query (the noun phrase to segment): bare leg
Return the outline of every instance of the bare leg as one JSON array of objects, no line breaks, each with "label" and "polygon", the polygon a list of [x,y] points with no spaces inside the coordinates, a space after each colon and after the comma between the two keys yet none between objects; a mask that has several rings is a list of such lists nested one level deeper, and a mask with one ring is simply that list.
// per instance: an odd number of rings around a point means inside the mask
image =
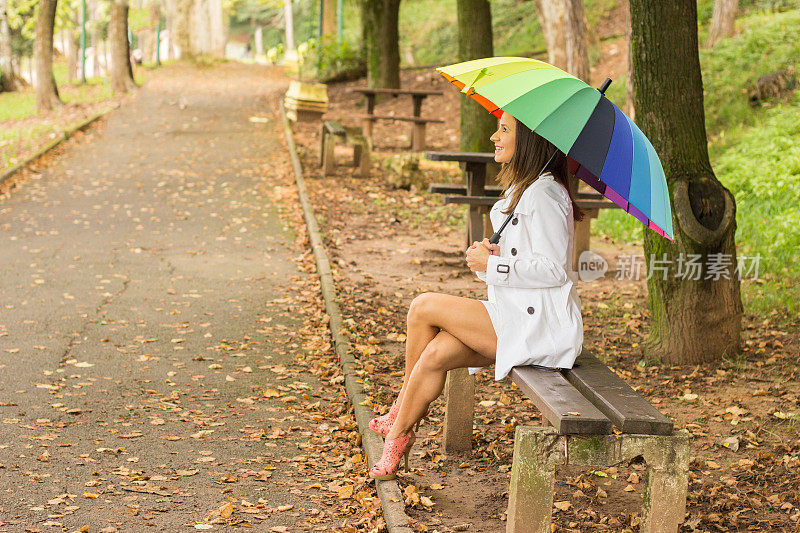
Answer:
[{"label": "bare leg", "polygon": [[[406,373],[402,393],[398,398],[400,411],[392,429],[386,438],[393,439],[408,432],[412,425],[424,415],[429,404],[441,394],[448,369],[472,366],[484,366],[492,363],[495,357],[497,339],[492,324],[483,304],[476,300],[435,293],[427,293],[415,299],[409,312],[409,333],[413,326],[422,332],[438,331],[413,360],[414,351],[407,349],[406,360],[412,371]],[[419,348],[416,339],[413,348]]]},{"label": "bare leg", "polygon": [[[438,293],[423,293],[412,301],[407,318],[407,332],[405,362],[405,372],[402,386],[396,401],[401,405],[408,380],[423,351],[442,328],[459,338],[463,337],[468,338],[467,344],[480,353],[489,354],[493,360],[496,347],[496,337],[490,320],[482,304],[476,300]],[[476,329],[482,333],[470,336],[471,331],[476,333]]]}]

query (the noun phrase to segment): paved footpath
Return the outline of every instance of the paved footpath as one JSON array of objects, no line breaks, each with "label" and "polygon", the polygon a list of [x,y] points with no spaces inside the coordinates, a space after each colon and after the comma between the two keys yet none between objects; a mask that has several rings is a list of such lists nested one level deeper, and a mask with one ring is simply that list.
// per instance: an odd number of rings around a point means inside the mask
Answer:
[{"label": "paved footpath", "polygon": [[[174,531],[200,529],[227,530],[252,524],[256,531],[328,530],[342,521],[332,500],[348,480],[335,472],[344,459],[340,453],[309,470],[328,477],[320,486],[308,471],[308,445],[316,437],[312,413],[328,400],[316,377],[291,367],[299,344],[287,333],[300,328],[302,316],[288,302],[305,275],[291,258],[298,254],[293,235],[279,217],[275,199],[281,185],[270,173],[270,158],[287,159],[276,133],[281,131],[275,103],[288,83],[260,67],[226,64],[212,69],[168,68],[160,72],[94,131],[73,143],[41,173],[24,181],[0,206],[0,531]],[[327,432],[351,430],[342,419],[323,426]],[[253,116],[269,118],[269,124],[249,120]]]}]

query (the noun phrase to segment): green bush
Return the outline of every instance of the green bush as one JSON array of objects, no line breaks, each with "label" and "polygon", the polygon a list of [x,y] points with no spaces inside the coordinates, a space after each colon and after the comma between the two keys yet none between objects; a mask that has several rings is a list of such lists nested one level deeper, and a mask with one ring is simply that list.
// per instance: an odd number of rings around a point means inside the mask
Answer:
[{"label": "green bush", "polygon": [[346,39],[326,39],[318,42],[315,39],[312,53],[315,57],[317,72],[317,78],[321,81],[325,82],[346,77],[348,73],[365,71],[365,62],[358,44]]}]

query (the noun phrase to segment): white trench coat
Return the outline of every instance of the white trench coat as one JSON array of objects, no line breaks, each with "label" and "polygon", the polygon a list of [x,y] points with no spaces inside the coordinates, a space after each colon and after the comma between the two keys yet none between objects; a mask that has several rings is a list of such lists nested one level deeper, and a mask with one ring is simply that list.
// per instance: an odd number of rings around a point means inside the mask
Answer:
[{"label": "white trench coat", "polygon": [[[503,379],[514,366],[537,365],[558,368],[571,368],[582,348],[583,330],[580,299],[576,289],[578,276],[571,266],[573,247],[573,209],[567,190],[549,173],[544,173],[523,193],[514,211],[515,216],[501,234],[499,255],[490,255],[486,272],[475,273],[487,284],[488,302],[484,302],[490,315],[498,338],[495,369],[495,380]],[[503,212],[509,204],[512,190],[508,190],[504,198],[495,203],[490,212],[491,224],[497,230],[507,217]],[[470,375],[476,373],[481,367],[469,368]]]}]

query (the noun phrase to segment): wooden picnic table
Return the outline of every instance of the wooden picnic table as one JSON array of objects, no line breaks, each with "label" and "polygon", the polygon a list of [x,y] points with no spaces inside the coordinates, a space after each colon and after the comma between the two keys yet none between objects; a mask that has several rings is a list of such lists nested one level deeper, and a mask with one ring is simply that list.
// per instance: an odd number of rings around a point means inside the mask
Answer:
[{"label": "wooden picnic table", "polygon": [[[426,152],[425,157],[430,160],[441,161],[458,161],[464,171],[466,179],[466,187],[453,184],[444,184],[434,183],[429,186],[429,191],[444,194],[444,202],[470,205],[467,217],[467,245],[491,235],[490,227],[484,227],[483,216],[503,192],[498,186],[486,186],[486,165],[494,163],[494,153],[452,152]],[[596,191],[585,192],[578,190],[579,181],[571,175],[569,186],[574,199],[584,213],[584,219],[575,223],[573,250],[573,269],[578,271],[578,261],[581,253],[589,249],[590,239],[590,221],[597,217],[600,209],[620,207]]]},{"label": "wooden picnic table", "polygon": [[397,97],[401,95],[411,95],[413,104],[413,117],[421,117],[421,108],[423,100],[429,96],[438,96],[443,95],[443,91],[437,90],[396,89],[384,88],[351,88],[351,92],[361,93],[366,98],[367,114],[373,115],[375,105],[376,95],[381,94]]},{"label": "wooden picnic table", "polygon": [[483,216],[488,210],[488,206],[479,202],[470,202],[469,199],[486,197],[486,166],[495,162],[493,153],[467,152],[425,152],[425,158],[434,161],[458,161],[465,174],[466,180],[465,194],[457,194],[445,196],[444,203],[466,203],[470,206],[467,215],[467,246],[473,242],[483,240],[485,234]]},{"label": "wooden picnic table", "polygon": [[[360,93],[366,98],[366,113],[361,116],[363,126],[363,134],[367,139],[372,139],[372,127],[375,120],[391,120],[412,122],[411,138],[412,142],[411,149],[415,151],[422,151],[425,147],[426,123],[444,123],[442,119],[421,117],[422,102],[429,96],[443,96],[443,91],[437,90],[400,89],[382,88],[367,88],[359,87],[349,89],[349,92]],[[396,97],[403,95],[410,95],[412,99],[412,116],[386,115],[378,115],[374,114],[377,95],[389,95]]]}]

